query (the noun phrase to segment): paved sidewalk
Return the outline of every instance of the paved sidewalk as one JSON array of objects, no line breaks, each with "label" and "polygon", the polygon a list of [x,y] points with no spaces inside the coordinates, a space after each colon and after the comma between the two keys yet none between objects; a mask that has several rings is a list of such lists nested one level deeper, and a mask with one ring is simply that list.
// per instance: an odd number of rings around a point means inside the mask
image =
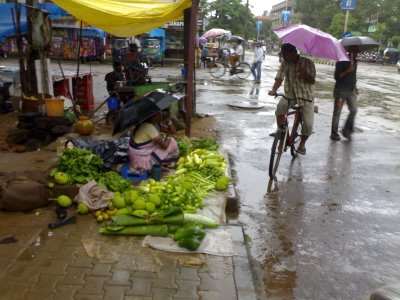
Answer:
[{"label": "paved sidewalk", "polygon": [[[14,243],[0,245],[0,291],[1,299],[160,299],[256,299],[251,272],[243,237],[243,232],[241,226],[227,226],[226,230],[232,233],[236,254],[232,257],[224,257],[211,255],[174,253],[155,250],[141,245],[143,238],[118,236],[103,236],[98,233],[99,226],[91,215],[79,216],[77,224],[67,225],[53,230],[47,229],[47,224],[54,221],[55,217],[53,210],[49,207],[30,214],[0,212],[0,238],[12,234],[18,241]],[[72,210],[68,213],[73,214]]]},{"label": "paved sidewalk", "polygon": [[[108,299],[112,300],[121,299],[228,299],[257,299],[243,234],[242,227],[234,225],[223,227],[232,234],[236,255],[232,257],[198,254],[186,254],[161,251],[142,246],[143,237],[109,236],[100,235],[98,231],[102,224],[98,224],[92,215],[79,215],[77,223],[66,225],[56,229],[48,229],[48,224],[57,220],[53,205],[29,213],[0,211],[0,238],[13,237],[17,239],[16,243],[0,244],[0,299]],[[48,173],[57,158],[55,149],[51,150],[51,146],[39,152],[29,152],[22,154],[10,154],[0,157],[0,174],[6,178],[12,175],[38,176],[42,177]],[[227,196],[228,210],[236,204],[235,193],[232,185],[226,195],[222,193],[217,201],[224,204]],[[76,188],[66,188],[56,194],[63,193],[72,196],[76,194]],[[69,208],[68,216],[75,215],[74,208]],[[20,161],[31,162],[26,164],[16,163]]]}]

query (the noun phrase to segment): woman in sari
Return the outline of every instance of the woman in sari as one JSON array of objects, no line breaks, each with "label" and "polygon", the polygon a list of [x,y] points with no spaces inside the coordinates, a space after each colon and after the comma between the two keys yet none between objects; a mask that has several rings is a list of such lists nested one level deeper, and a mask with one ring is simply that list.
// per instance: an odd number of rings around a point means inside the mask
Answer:
[{"label": "woman in sari", "polygon": [[130,168],[137,169],[151,170],[154,165],[174,166],[176,161],[179,159],[179,149],[176,140],[172,137],[164,137],[161,133],[161,131],[175,134],[176,130],[170,118],[166,118],[163,120],[161,112],[154,115],[137,127],[134,131],[131,136],[128,153],[130,162]]}]

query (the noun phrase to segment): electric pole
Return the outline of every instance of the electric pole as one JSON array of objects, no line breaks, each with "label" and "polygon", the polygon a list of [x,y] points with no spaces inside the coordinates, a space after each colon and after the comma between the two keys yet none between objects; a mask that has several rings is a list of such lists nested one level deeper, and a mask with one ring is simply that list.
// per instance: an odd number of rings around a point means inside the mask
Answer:
[{"label": "electric pole", "polygon": [[249,11],[249,0],[247,0],[246,7],[244,22],[244,38],[247,42],[248,38],[248,27]]}]

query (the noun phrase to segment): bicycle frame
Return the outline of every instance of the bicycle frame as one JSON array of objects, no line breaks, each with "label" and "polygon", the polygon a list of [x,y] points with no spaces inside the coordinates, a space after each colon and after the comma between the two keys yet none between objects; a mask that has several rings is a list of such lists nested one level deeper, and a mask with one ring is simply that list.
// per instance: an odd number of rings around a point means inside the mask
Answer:
[{"label": "bicycle frame", "polygon": [[[298,125],[301,125],[302,127],[303,122],[302,113],[299,107],[295,107],[295,108],[289,111],[285,114],[285,122],[288,122],[289,116],[295,115],[294,116],[294,120],[293,118],[291,132],[288,138],[287,143],[288,148],[294,144],[295,144],[297,135],[296,136],[297,129],[296,131]],[[288,128],[290,127],[288,126],[287,126]]]},{"label": "bicycle frame", "polygon": [[232,69],[228,61],[224,60],[215,60],[217,61],[213,62],[211,67],[210,68],[210,72],[211,76],[215,78],[219,78],[225,75],[226,72],[229,71],[231,76],[235,74],[238,78],[243,79],[244,79],[248,78],[251,74],[251,69],[250,65],[246,62],[245,61],[241,61],[237,62],[236,67]]},{"label": "bicycle frame", "polygon": [[[287,110],[284,115],[284,121],[283,125],[279,126],[275,134],[274,140],[271,149],[269,169],[269,175],[271,179],[274,178],[278,168],[281,156],[290,146],[292,158],[295,159],[298,155],[296,148],[296,145],[300,142],[301,136],[301,130],[303,122],[302,112],[299,106],[295,106],[291,107],[290,102],[296,99],[288,99],[285,97],[288,101],[288,106]],[[289,126],[289,117],[294,115],[291,129]]]}]

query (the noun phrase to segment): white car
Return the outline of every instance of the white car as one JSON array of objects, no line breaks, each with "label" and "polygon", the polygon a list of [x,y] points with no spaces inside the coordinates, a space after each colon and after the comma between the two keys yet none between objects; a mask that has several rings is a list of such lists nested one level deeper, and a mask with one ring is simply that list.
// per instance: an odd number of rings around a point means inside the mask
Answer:
[{"label": "white car", "polygon": [[396,66],[399,73],[400,71],[400,59],[396,64]]}]

